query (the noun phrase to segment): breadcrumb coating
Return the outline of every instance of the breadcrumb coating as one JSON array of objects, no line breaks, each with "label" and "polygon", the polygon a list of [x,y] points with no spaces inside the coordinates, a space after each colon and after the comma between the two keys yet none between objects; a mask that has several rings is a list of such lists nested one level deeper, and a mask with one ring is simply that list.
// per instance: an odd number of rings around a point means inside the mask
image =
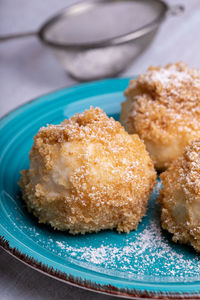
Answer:
[{"label": "breadcrumb coating", "polygon": [[170,166],[172,161],[182,154],[184,149],[192,140],[197,139],[200,135],[200,71],[193,68],[189,68],[184,63],[180,62],[176,64],[169,64],[165,67],[150,67],[147,72],[141,75],[135,80],[131,80],[130,84],[125,92],[126,100],[122,105],[122,108],[120,120],[122,124],[129,133],[137,133],[144,142],[157,169],[163,170]]},{"label": "breadcrumb coating", "polygon": [[54,229],[67,230],[72,234],[76,234],[115,228],[120,232],[127,232],[137,228],[138,223],[146,211],[147,202],[155,184],[156,176],[153,164],[142,142],[137,135],[129,135],[118,122],[108,116],[99,108],[91,108],[83,113],[77,114],[70,119],[63,122],[59,125],[49,125],[40,129],[34,140],[34,144],[30,152],[30,169],[21,171],[22,176],[19,183],[22,189],[23,197],[27,204],[28,209],[37,217],[41,223],[49,223]]},{"label": "breadcrumb coating", "polygon": [[177,242],[190,244],[194,247],[196,251],[200,252],[200,138],[197,141],[193,141],[190,145],[185,148],[183,155],[172,163],[168,170],[161,174],[161,178],[163,187],[160,193],[159,201],[161,205],[161,213],[162,227],[173,234],[173,241]]}]

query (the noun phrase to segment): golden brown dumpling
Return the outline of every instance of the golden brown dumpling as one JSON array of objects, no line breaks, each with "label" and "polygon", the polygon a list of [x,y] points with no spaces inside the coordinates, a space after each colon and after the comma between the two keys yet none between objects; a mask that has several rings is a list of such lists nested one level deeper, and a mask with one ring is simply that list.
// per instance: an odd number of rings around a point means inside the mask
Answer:
[{"label": "golden brown dumpling", "polygon": [[173,234],[173,240],[183,243],[189,243],[200,253],[200,140],[192,142],[190,145],[186,147],[182,156],[172,163],[168,170],[164,172],[161,176],[163,187],[160,193],[159,201],[161,204],[161,211],[162,227]]},{"label": "golden brown dumpling", "polygon": [[126,100],[122,105],[120,121],[125,128],[130,134],[137,133],[144,142],[157,169],[163,170],[167,168],[173,160],[182,154],[183,150],[188,143],[200,136],[200,71],[195,69],[191,69],[181,62],[176,64],[169,64],[165,67],[150,67],[146,73],[138,76],[138,79],[131,81],[129,87],[125,92]]},{"label": "golden brown dumpling", "polygon": [[83,113],[77,114],[69,120],[65,120],[61,125],[50,125],[46,127],[42,127],[34,139],[34,144],[30,153],[30,169],[22,171],[20,182],[24,198],[30,211],[39,218],[39,222],[51,224],[55,229],[66,230],[73,234],[89,232],[115,228],[119,231],[128,232],[136,228],[141,218],[145,213],[148,200],[155,183],[156,176],[152,162],[143,143],[137,135],[129,135],[118,122],[108,116],[100,109],[91,108]]}]

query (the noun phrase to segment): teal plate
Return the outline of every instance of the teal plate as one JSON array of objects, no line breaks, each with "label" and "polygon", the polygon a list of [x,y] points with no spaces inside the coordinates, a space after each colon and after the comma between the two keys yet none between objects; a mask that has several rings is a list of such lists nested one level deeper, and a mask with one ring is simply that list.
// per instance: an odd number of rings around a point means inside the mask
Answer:
[{"label": "teal plate", "polygon": [[141,298],[176,298],[200,299],[200,264],[199,257],[190,247],[173,243],[170,235],[161,230],[159,206],[157,200],[160,184],[159,180],[150,200],[147,214],[139,225],[137,230],[127,234],[119,234],[114,231],[103,231],[96,234],[87,234],[83,236],[73,236],[65,232],[54,231],[48,226],[38,224],[36,219],[26,211],[26,207],[21,199],[20,190],[17,184],[20,177],[20,170],[28,168],[29,164],[28,154],[33,142],[33,137],[42,125],[60,123],[63,119],[71,117],[74,113],[81,112],[90,107],[89,105],[101,107],[109,115],[119,120],[120,104],[124,99],[123,92],[127,86],[130,79],[111,79],[102,81],[84,84],[60,90],[36,99],[20,107],[3,118],[0,122],[1,133],[0,144],[0,228],[1,244],[8,252],[34,268],[63,281],[93,290],[119,296]]}]

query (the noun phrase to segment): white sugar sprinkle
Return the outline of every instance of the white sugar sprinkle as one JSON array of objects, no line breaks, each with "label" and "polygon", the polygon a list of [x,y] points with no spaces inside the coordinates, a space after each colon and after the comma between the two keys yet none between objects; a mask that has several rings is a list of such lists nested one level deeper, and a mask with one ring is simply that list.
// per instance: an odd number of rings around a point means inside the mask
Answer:
[{"label": "white sugar sprinkle", "polygon": [[[200,271],[200,263],[197,257],[189,258],[190,259],[184,257],[184,253],[180,253],[174,248],[168,242],[163,235],[159,223],[152,220],[148,226],[143,231],[137,235],[134,243],[129,237],[127,240],[127,245],[120,247],[115,245],[111,246],[102,244],[101,246],[96,248],[91,246],[78,247],[78,248],[70,246],[64,242],[56,242],[62,250],[72,257],[76,257],[79,262],[88,263],[87,267],[92,264],[97,266],[101,265],[109,274],[109,270],[118,272],[126,270],[129,277],[135,276],[139,277],[150,276],[153,269],[153,275],[157,277],[171,277],[171,280],[175,280],[180,279],[185,280],[194,276],[198,276]],[[159,262],[159,266],[155,264]]]},{"label": "white sugar sprinkle", "polygon": [[[180,85],[184,82],[191,81],[191,77],[188,73],[184,72],[177,71],[174,66],[173,66],[168,69],[160,69],[159,72],[157,71],[156,70],[151,72],[151,80],[155,82],[160,82],[164,88],[168,88],[171,84],[172,83],[177,87],[182,86]],[[147,73],[148,75],[148,72]]]}]

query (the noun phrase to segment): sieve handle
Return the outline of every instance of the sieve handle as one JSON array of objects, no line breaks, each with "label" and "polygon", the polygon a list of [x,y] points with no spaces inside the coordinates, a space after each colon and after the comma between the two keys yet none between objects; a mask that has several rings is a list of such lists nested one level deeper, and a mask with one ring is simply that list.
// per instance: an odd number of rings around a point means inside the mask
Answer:
[{"label": "sieve handle", "polygon": [[39,33],[35,32],[25,32],[27,33],[12,34],[6,35],[4,36],[0,36],[0,42],[1,42],[10,41],[8,40],[23,38],[33,36],[35,36]]},{"label": "sieve handle", "polygon": [[175,16],[180,15],[184,12],[185,8],[183,5],[173,5],[169,7],[168,14],[172,16]]}]

